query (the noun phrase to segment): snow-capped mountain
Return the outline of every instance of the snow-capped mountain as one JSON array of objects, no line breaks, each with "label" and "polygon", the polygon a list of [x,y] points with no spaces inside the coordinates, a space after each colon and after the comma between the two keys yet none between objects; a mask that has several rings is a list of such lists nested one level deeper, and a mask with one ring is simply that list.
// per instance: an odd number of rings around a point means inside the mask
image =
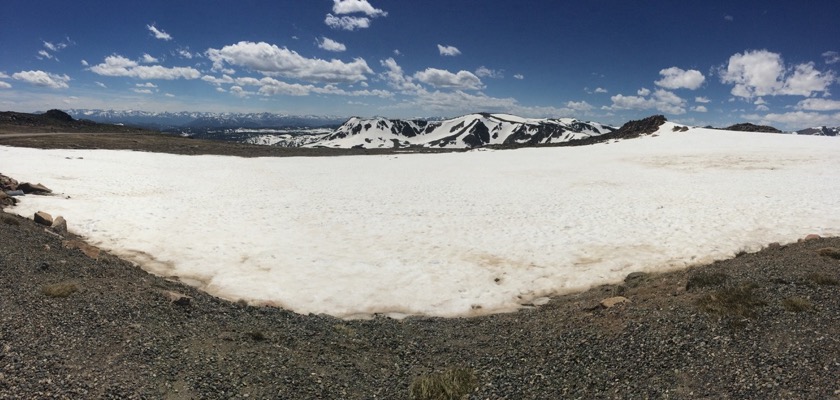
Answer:
[{"label": "snow-capped mountain", "polygon": [[[407,147],[412,146],[444,148],[471,148],[489,145],[504,145],[508,144],[531,145],[558,143],[600,135],[614,131],[614,127],[570,118],[554,119],[529,119],[506,114],[477,113],[440,121],[387,119],[383,118],[351,118],[330,134],[313,135],[305,138],[298,135],[291,138],[276,138],[273,145],[296,147],[377,148]],[[263,139],[263,143],[271,141]]]},{"label": "snow-capped mountain", "polygon": [[840,127],[834,127],[821,126],[817,127],[807,128],[802,130],[796,131],[796,134],[801,135],[806,135],[829,136],[836,136],[840,135]]},{"label": "snow-capped mountain", "polygon": [[312,127],[337,126],[343,123],[348,118],[339,116],[303,115],[293,115],[270,113],[224,113],[202,112],[152,112],[136,110],[104,110],[82,109],[63,110],[76,119],[86,119],[103,123],[133,125],[161,129],[168,129],[184,127],[197,128],[268,128],[291,127]]}]

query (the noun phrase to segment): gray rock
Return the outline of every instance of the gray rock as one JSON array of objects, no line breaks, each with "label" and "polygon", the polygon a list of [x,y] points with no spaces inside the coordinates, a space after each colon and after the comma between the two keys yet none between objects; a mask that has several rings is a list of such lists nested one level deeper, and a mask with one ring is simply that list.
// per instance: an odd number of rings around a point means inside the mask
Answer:
[{"label": "gray rock", "polygon": [[626,303],[630,303],[631,301],[625,297],[621,296],[617,296],[604,299],[600,302],[601,306],[608,309],[613,307],[619,304]]},{"label": "gray rock", "polygon": [[61,216],[57,216],[53,221],[51,227],[53,230],[59,233],[67,233],[67,223],[65,219]]},{"label": "gray rock", "polygon": [[52,190],[43,185],[39,183],[35,184],[25,182],[18,185],[17,189],[22,191],[26,194],[45,194],[52,193]]}]

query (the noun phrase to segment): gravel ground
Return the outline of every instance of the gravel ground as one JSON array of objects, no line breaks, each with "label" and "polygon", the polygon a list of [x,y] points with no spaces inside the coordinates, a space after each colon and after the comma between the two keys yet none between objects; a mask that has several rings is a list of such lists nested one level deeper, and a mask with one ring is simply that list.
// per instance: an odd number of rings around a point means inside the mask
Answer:
[{"label": "gravel ground", "polygon": [[[840,248],[840,238],[823,238],[769,248],[712,264],[664,274],[630,276],[623,284],[599,286],[586,292],[553,298],[548,304],[514,313],[459,319],[419,318],[345,321],[322,315],[300,315],[280,309],[254,307],[220,300],[179,283],[154,276],[103,251],[96,260],[77,249],[64,246],[65,240],[24,218],[0,213],[0,399],[62,398],[165,399],[394,399],[409,398],[410,385],[420,377],[458,367],[473,373],[477,383],[469,399],[642,398],[731,398],[840,399],[840,261],[824,248]],[[173,303],[163,292],[174,291],[193,297],[187,305]],[[601,300],[620,295],[630,300],[608,308],[598,305]],[[181,146],[181,141],[160,146]],[[103,134],[89,140],[103,140]]]}]

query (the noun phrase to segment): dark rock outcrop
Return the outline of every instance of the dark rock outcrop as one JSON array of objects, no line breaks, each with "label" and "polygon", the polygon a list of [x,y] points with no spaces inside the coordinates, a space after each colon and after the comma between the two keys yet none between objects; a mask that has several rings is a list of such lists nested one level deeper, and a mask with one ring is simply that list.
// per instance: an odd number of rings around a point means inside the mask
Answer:
[{"label": "dark rock outcrop", "polygon": [[735,131],[754,132],[777,133],[784,133],[778,129],[771,126],[759,125],[748,123],[739,123],[722,129],[725,130]]}]

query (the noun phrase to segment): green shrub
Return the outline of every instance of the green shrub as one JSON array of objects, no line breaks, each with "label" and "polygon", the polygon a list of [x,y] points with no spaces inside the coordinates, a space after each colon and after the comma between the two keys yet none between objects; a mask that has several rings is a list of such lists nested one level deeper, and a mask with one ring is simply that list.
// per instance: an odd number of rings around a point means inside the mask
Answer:
[{"label": "green shrub", "polygon": [[409,398],[413,400],[459,400],[468,398],[469,393],[475,390],[478,386],[476,377],[472,369],[464,368],[452,368],[440,373],[433,373],[415,378],[411,384],[409,390]]}]

